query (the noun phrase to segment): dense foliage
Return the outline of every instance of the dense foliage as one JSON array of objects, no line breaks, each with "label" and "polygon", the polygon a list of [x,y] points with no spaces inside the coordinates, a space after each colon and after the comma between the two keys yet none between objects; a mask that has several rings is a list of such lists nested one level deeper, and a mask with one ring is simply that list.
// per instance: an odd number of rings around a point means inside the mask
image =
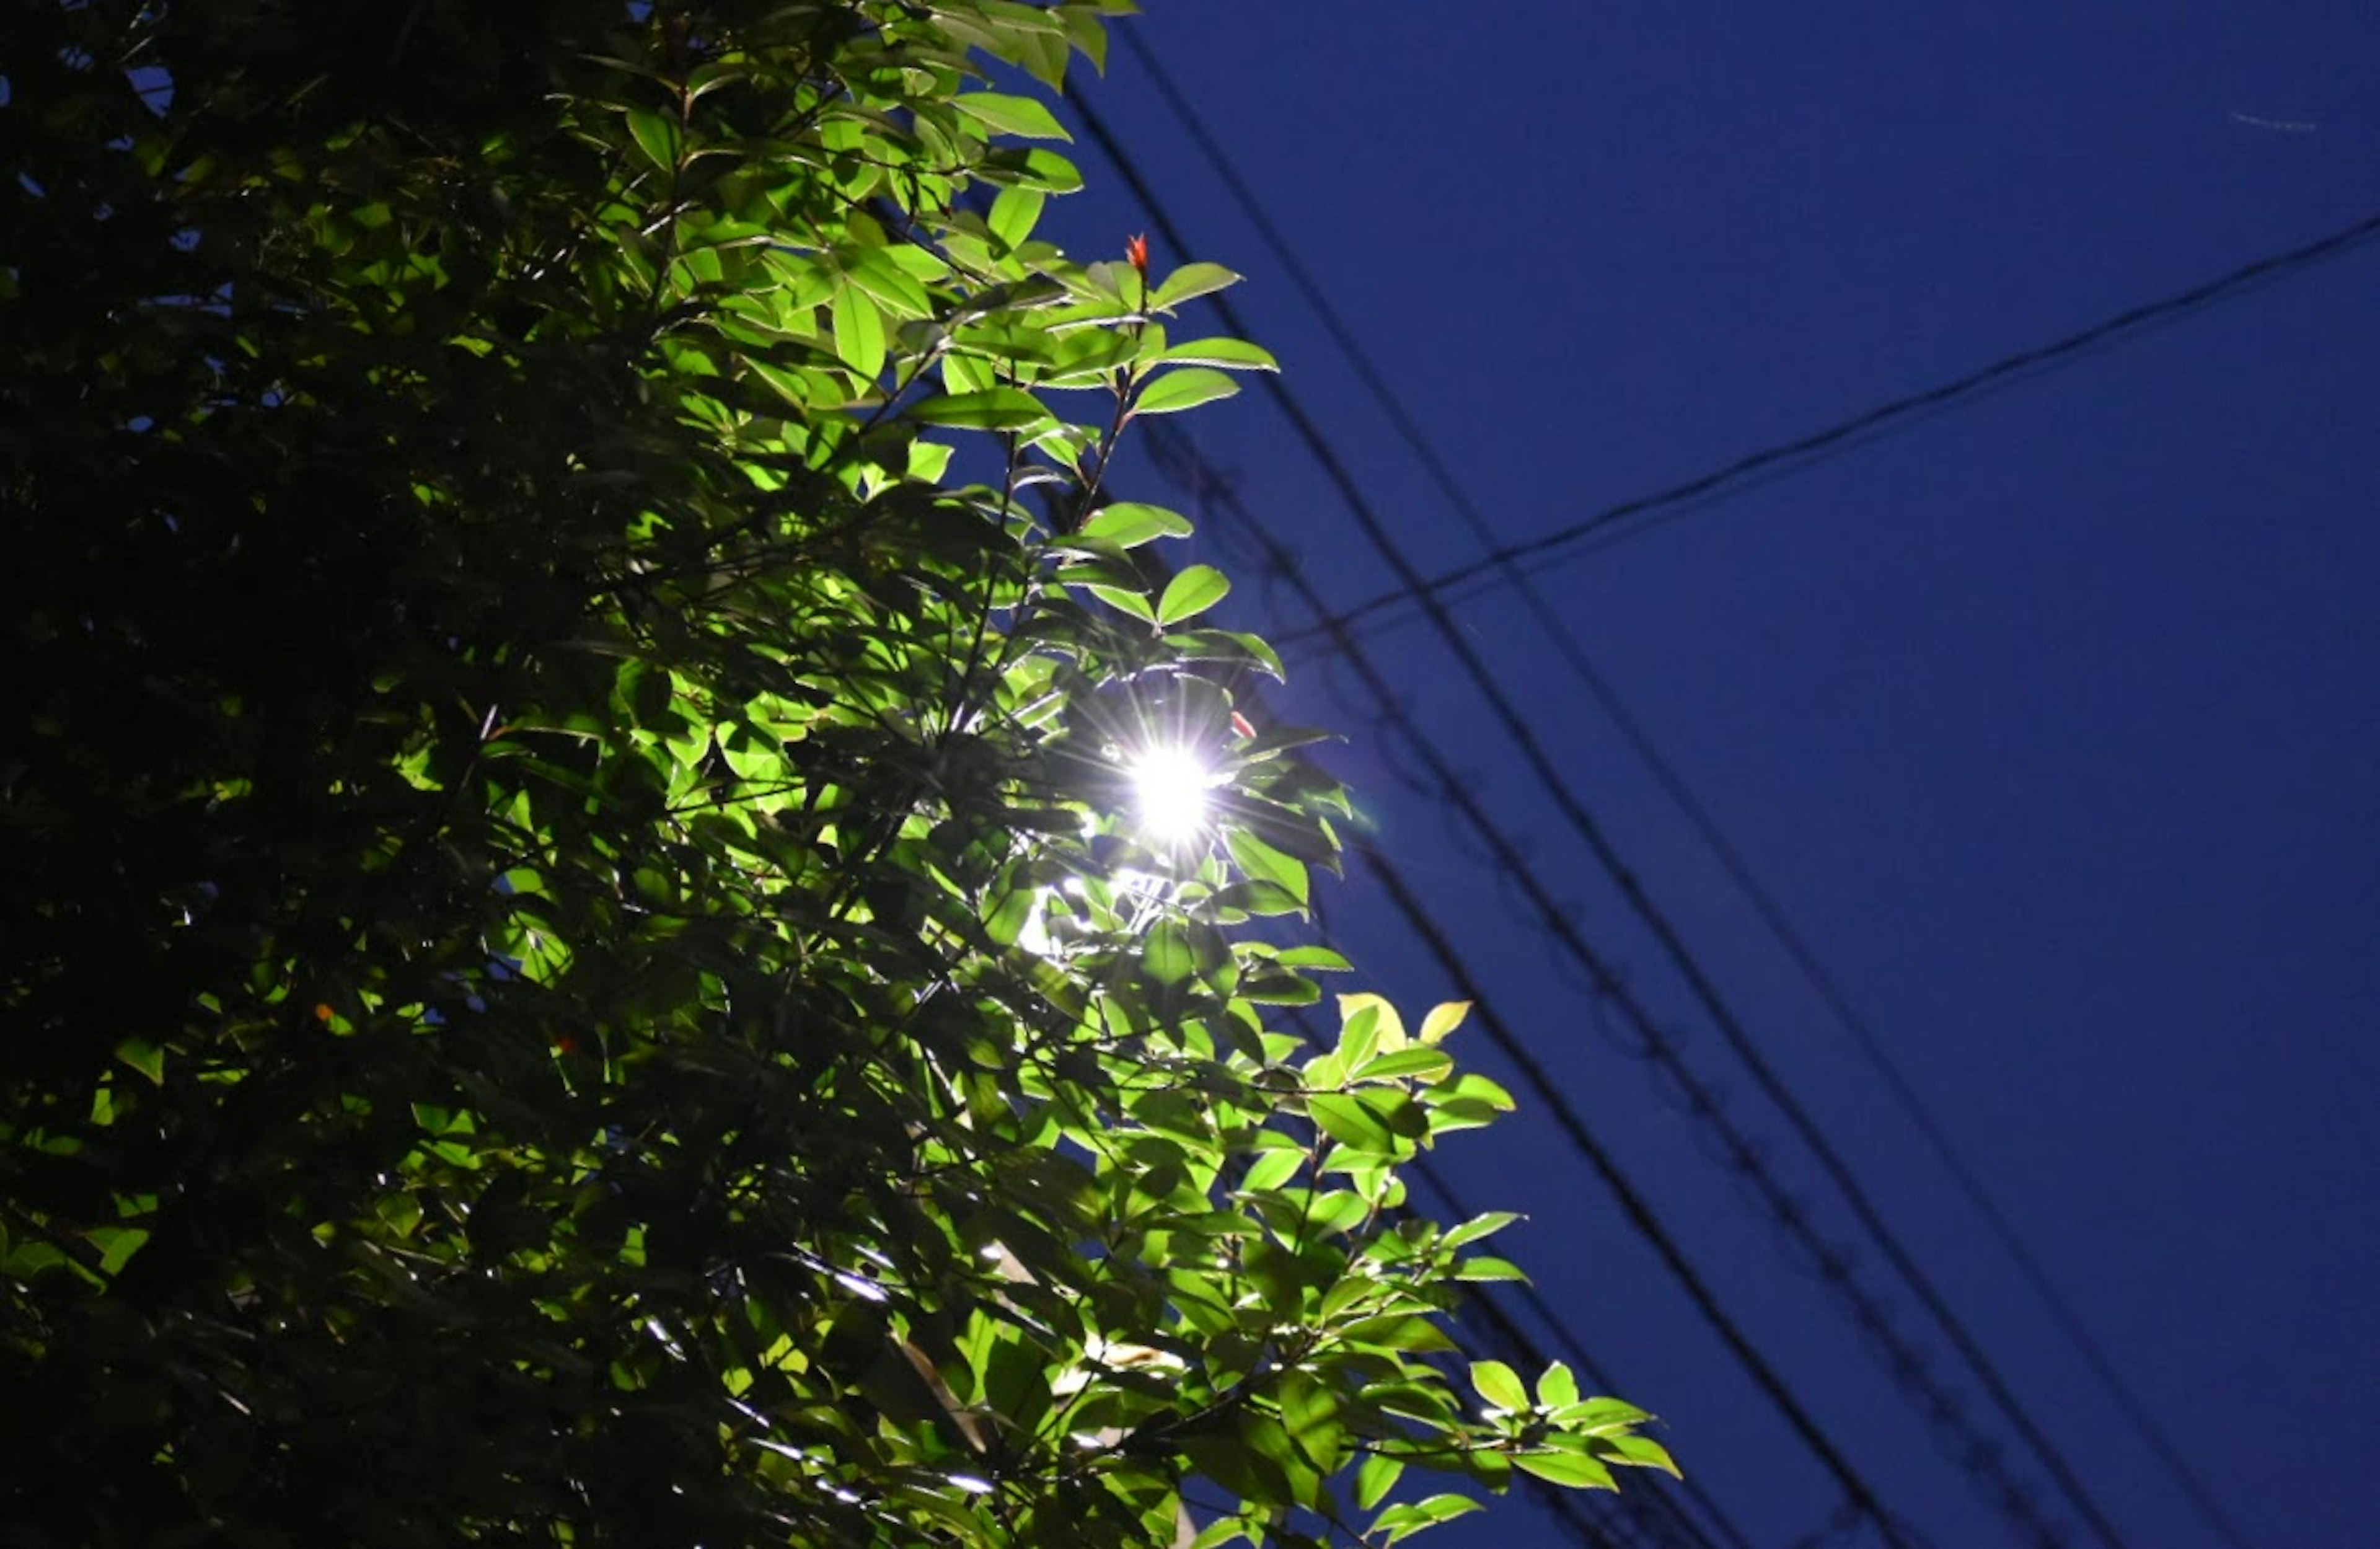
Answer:
[{"label": "dense foliage", "polygon": [[[1086,266],[1032,237],[1042,201],[1078,184],[1042,102],[1118,0],[671,4],[89,0],[14,7],[0,104],[0,618],[14,690],[1,746],[0,1516],[17,1544],[1121,1544],[1398,1538],[1473,1504],[1399,1485],[1402,1470],[1608,1486],[1609,1463],[1668,1465],[1631,1407],[1442,1355],[1455,1283],[1516,1273],[1472,1247],[1504,1217],[1444,1227],[1403,1215],[1397,1164],[1510,1104],[1441,1051],[1458,1007],[1407,1031],[1376,997],[1343,996],[1339,1045],[1312,1049],[1269,1021],[1338,960],[1290,935],[1342,798],[1246,696],[1279,663],[1257,639],[1205,624],[1224,578],[1150,557],[1182,518],[1115,497],[1103,474],[1135,418],[1195,407],[1270,360],[1243,341],[1174,338],[1181,305],[1234,277],[1208,263],[1152,274],[1142,248]],[[1170,750],[1196,759],[1208,820],[1160,832],[1134,800],[1135,762]]]}]

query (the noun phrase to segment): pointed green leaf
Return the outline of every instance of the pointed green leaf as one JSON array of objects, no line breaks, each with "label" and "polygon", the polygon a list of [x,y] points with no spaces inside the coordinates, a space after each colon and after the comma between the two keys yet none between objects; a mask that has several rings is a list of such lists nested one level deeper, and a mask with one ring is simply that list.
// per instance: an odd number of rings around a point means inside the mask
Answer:
[{"label": "pointed green leaf", "polygon": [[1556,1450],[1518,1452],[1511,1455],[1511,1463],[1519,1470],[1553,1483],[1568,1487],[1615,1490],[1619,1487],[1606,1466],[1585,1454]]},{"label": "pointed green leaf", "polygon": [[1392,1545],[1415,1533],[1483,1508],[1482,1503],[1475,1498],[1446,1492],[1414,1503],[1390,1506],[1375,1517],[1370,1532],[1384,1545]]},{"label": "pointed green leaf", "polygon": [[1308,1098],[1309,1109],[1318,1126],[1332,1139],[1363,1153],[1386,1156],[1395,1154],[1398,1149],[1397,1137],[1379,1117],[1353,1096],[1327,1092]]},{"label": "pointed green leaf", "polygon": [[1481,1256],[1460,1262],[1453,1274],[1453,1279],[1464,1282],[1526,1282],[1528,1277],[1519,1266],[1507,1260],[1487,1256]]},{"label": "pointed green leaf", "polygon": [[909,415],[924,422],[976,429],[1004,430],[1019,429],[1041,423],[1050,418],[1048,411],[1028,394],[1012,387],[997,387],[922,399],[908,409]]},{"label": "pointed green leaf", "polygon": [[1288,891],[1301,907],[1308,902],[1309,879],[1306,866],[1243,829],[1232,828],[1225,836],[1235,864],[1250,878],[1273,883]]},{"label": "pointed green leaf", "polygon": [[1423,1046],[1410,1046],[1394,1052],[1381,1055],[1351,1072],[1351,1081],[1382,1081],[1394,1079],[1417,1078],[1426,1081],[1442,1080],[1451,1068],[1451,1061],[1439,1051]]},{"label": "pointed green leaf", "polygon": [[881,371],[887,352],[882,319],[871,299],[855,285],[846,284],[835,293],[832,307],[836,355],[864,379],[873,381]]},{"label": "pointed green leaf", "polygon": [[1564,1409],[1550,1417],[1555,1422],[1568,1429],[1579,1430],[1591,1436],[1603,1437],[1621,1434],[1654,1419],[1649,1413],[1619,1398],[1595,1397]]},{"label": "pointed green leaf", "polygon": [[152,1085],[163,1085],[164,1063],[164,1052],[160,1046],[149,1040],[132,1039],[119,1045],[115,1053],[118,1059],[148,1079]]},{"label": "pointed green leaf", "polygon": [[1510,1412],[1527,1412],[1532,1407],[1527,1389],[1513,1368],[1499,1360],[1474,1360],[1469,1367],[1474,1388],[1495,1409]]},{"label": "pointed green leaf", "polygon": [[1575,1376],[1566,1362],[1555,1361],[1548,1366],[1539,1379],[1536,1387],[1538,1404],[1549,1409],[1558,1409],[1579,1402],[1581,1395]]},{"label": "pointed green leaf", "polygon": [[1154,625],[1156,621],[1154,611],[1144,594],[1127,589],[1101,583],[1088,583],[1087,590],[1110,604],[1143,621]]},{"label": "pointed green leaf", "polygon": [[1070,140],[1071,137],[1043,103],[1035,98],[990,92],[975,92],[953,97],[950,105],[994,132],[1026,139]]},{"label": "pointed green leaf", "polygon": [[1229,369],[1279,371],[1278,361],[1270,352],[1250,342],[1220,336],[1197,339],[1172,346],[1159,353],[1157,360],[1166,363],[1208,366]]},{"label": "pointed green leaf", "polygon": [[987,226],[994,237],[1012,250],[1027,239],[1038,219],[1048,196],[1037,189],[1014,187],[1003,189],[995,199],[987,218]]},{"label": "pointed green leaf", "polygon": [[1368,1510],[1377,1506],[1394,1486],[1402,1475],[1405,1465],[1401,1460],[1387,1455],[1375,1454],[1367,1457],[1357,1472],[1356,1499],[1359,1507]]},{"label": "pointed green leaf", "polygon": [[932,314],[933,302],[918,278],[906,271],[895,258],[893,252],[916,250],[908,249],[863,248],[846,252],[845,270],[849,284],[856,285],[890,316],[913,320],[926,319]]},{"label": "pointed green leaf", "polygon": [[1209,262],[1194,262],[1184,266],[1168,275],[1151,295],[1150,305],[1154,308],[1169,308],[1189,299],[1222,289],[1239,282],[1243,276],[1222,266]]},{"label": "pointed green leaf", "polygon": [[1441,1042],[1459,1027],[1470,1011],[1473,1003],[1467,1001],[1442,1003],[1435,1006],[1427,1016],[1417,1036],[1420,1043],[1434,1045]]},{"label": "pointed green leaf", "polygon": [[659,170],[674,173],[677,170],[682,128],[674,117],[652,110],[630,109],[625,116],[627,128],[633,140],[643,153]]},{"label": "pointed green leaf", "polygon": [[1241,1191],[1249,1194],[1265,1192],[1278,1188],[1294,1175],[1306,1160],[1305,1153],[1291,1146],[1280,1146],[1264,1153],[1251,1165],[1239,1186]]},{"label": "pointed green leaf", "polygon": [[1405,1047],[1409,1042],[1401,1018],[1394,1007],[1385,997],[1370,992],[1357,992],[1336,996],[1342,1025],[1342,1035],[1359,1015],[1370,1011],[1379,1030],[1375,1047],[1381,1053],[1392,1052]]},{"label": "pointed green leaf", "polygon": [[1446,1231],[1440,1240],[1446,1248],[1458,1248],[1488,1236],[1523,1218],[1517,1212],[1495,1211],[1481,1214]]},{"label": "pointed green leaf", "polygon": [[1190,977],[1196,968],[1196,959],[1183,925],[1178,921],[1162,921],[1150,930],[1144,945],[1143,964],[1152,979],[1163,985],[1180,984]]},{"label": "pointed green leaf", "polygon": [[1612,1461],[1633,1466],[1657,1469],[1681,1479],[1683,1475],[1665,1447],[1649,1438],[1639,1435],[1629,1434],[1610,1437],[1597,1444],[1600,1447],[1608,1448],[1607,1457]]},{"label": "pointed green leaf", "polygon": [[1156,623],[1166,628],[1203,612],[1219,603],[1230,590],[1228,579],[1211,566],[1195,565],[1184,569],[1168,583],[1156,608]]},{"label": "pointed green leaf", "polygon": [[1238,384],[1225,373],[1209,368],[1187,367],[1166,372],[1150,382],[1134,401],[1133,411],[1136,416],[1178,412],[1238,393]]},{"label": "pointed green leaf", "polygon": [[1194,531],[1188,519],[1175,512],[1151,505],[1134,502],[1115,502],[1100,508],[1082,528],[1077,536],[1111,543],[1126,550],[1160,537],[1183,537]]}]

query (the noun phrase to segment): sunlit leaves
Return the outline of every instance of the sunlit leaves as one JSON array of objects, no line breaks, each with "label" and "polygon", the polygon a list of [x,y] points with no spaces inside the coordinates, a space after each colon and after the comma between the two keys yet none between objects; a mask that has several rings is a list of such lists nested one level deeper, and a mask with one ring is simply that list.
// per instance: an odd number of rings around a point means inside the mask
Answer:
[{"label": "sunlit leaves", "polygon": [[[1048,198],[1080,184],[1047,105],[977,84],[1054,80],[1114,6],[553,8],[525,34],[463,6],[425,10],[419,35],[208,28],[41,6],[95,56],[156,58],[176,106],[25,91],[33,235],[75,261],[15,269],[0,402],[28,419],[6,490],[23,530],[29,717],[62,755],[19,773],[18,935],[55,946],[2,985],[31,1054],[0,1088],[9,1369],[40,1375],[20,1473],[127,1486],[58,1491],[22,1531],[58,1543],[291,1537],[276,1482],[307,1479],[309,1520],[368,1520],[387,1542],[516,1539],[990,1544],[1172,1542],[1185,1494],[1233,1497],[1210,1527],[1287,1543],[1353,1502],[1379,1544],[1473,1508],[1420,1483],[1666,1465],[1635,1409],[1584,1396],[1560,1368],[1484,1418],[1442,1323],[1459,1286],[1520,1273],[1479,1249],[1502,1214],[1440,1228],[1408,1212],[1402,1165],[1512,1100],[1449,1055],[1460,1006],[1405,1020],[1379,996],[1346,996],[1336,1043],[1311,1049],[1281,1020],[1346,960],[1295,935],[1347,799],[1252,695],[1282,664],[1262,639],[1220,626],[1222,572],[1162,557],[1190,521],[1116,487],[1144,419],[1213,403],[1270,354],[1191,332],[1184,308],[1237,278],[1216,264],[1075,263],[1038,236]],[[1175,750],[1199,811],[1162,836],[1135,809],[1135,751]],[[104,244],[65,202],[88,182],[114,201]],[[165,720],[152,736],[124,719],[125,683]]]}]

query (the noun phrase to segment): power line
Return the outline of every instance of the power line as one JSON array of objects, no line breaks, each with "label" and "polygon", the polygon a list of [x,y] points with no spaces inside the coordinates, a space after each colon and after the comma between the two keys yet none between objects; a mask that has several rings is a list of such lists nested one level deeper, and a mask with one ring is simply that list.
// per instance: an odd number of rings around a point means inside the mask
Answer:
[{"label": "power line", "polygon": [[[1531,1283],[1523,1281],[1508,1288],[1554,1334],[1565,1355],[1600,1391],[1612,1392],[1623,1389],[1571,1332],[1569,1323]],[[1464,1303],[1489,1322],[1506,1348],[1531,1367],[1541,1368],[1548,1360],[1547,1351],[1493,1296],[1475,1286]],[[1468,1220],[1476,1214],[1428,1155],[1417,1155],[1409,1165],[1411,1172],[1438,1196],[1454,1220]],[[1752,1549],[1742,1531],[1700,1484],[1695,1474],[1688,1473],[1680,1487],[1694,1499],[1720,1536],[1735,1549]],[[1665,1491],[1647,1495],[1642,1492],[1622,1493],[1621,1503],[1641,1506],[1647,1498],[1658,1505],[1694,1545],[1713,1545],[1720,1542],[1704,1525],[1694,1522]],[[1310,1044],[1328,1046],[1309,1017],[1298,1011],[1291,1018]],[[1572,1499],[1571,1492],[1555,1490],[1554,1499],[1567,1503]]]},{"label": "power line", "polygon": [[[1701,838],[1875,1071],[2133,1428],[2206,1521],[2233,1549],[2247,1549],[2245,1537],[2112,1363],[1883,1046],[1883,1043],[1749,865],[1612,686],[1592,665],[1572,628],[1549,607],[1521,565],[1491,555],[1488,561],[1516,589],[1532,617]],[[1497,550],[1497,536],[1423,428],[1281,230],[1194,104],[1137,32],[1124,29],[1123,39],[1331,339],[1445,500],[1485,547]],[[2338,250],[2380,222],[2376,216],[2314,244],[2245,266],[2214,284],[2119,315],[2095,332],[2138,324],[2153,314],[2211,301],[2226,289]],[[2088,334],[2036,353],[2087,348]],[[1329,631],[1327,623],[1284,638],[1284,642]]]},{"label": "power line", "polygon": [[[1757,1053],[1700,969],[1557,774],[1519,715],[1433,597],[1420,597],[1457,657],[1606,869],[1663,945],[1770,1097],[1788,1116],[1888,1256],[1932,1312],[2103,1542],[2114,1546],[2119,1540],[2080,1482],[2007,1390],[2005,1384],[1879,1217],[1849,1170]],[[1353,510],[1366,537],[1411,587],[1420,580],[1303,406],[1270,378],[1265,384]],[[1529,888],[1547,925],[1617,999],[1622,989],[1559,911],[1516,852],[1439,764],[1438,772],[1448,799],[1462,807],[1501,858],[1509,874]],[[1177,250],[1191,250],[1147,181],[1094,113],[1077,104],[1086,126],[1148,209],[1153,221]],[[1863,1321],[1895,1351],[1895,1371],[1925,1397],[1944,1423],[1967,1429],[1956,1404],[1925,1377],[1922,1361],[1894,1336],[1870,1306],[1862,1306]],[[1978,1437],[1965,1462],[1995,1485],[2005,1506],[2045,1542],[2057,1542],[1985,1444]],[[1333,631],[1342,651],[1395,717],[1393,697],[1343,625]],[[1267,535],[1268,548],[1318,617],[1328,609]],[[1653,1040],[1660,1036],[1648,1017],[1630,1000],[1631,1015]],[[1436,750],[1415,732],[1409,738],[1427,762],[1437,763]],[[1235,332],[1245,332],[1229,301],[1218,299],[1218,309]],[[1779,1190],[1779,1203],[1798,1211]],[[1737,1136],[1730,1143],[1741,1153],[1745,1143]]]},{"label": "power line", "polygon": [[[1699,1312],[1808,1449],[1833,1476],[1851,1509],[1873,1523],[1888,1549],[1920,1549],[1920,1541],[1906,1531],[1718,1301],[1646,1200],[1578,1116],[1542,1063],[1528,1052],[1453,950],[1450,939],[1385,856],[1360,839],[1353,847],[1382,879],[1407,925],[1422,936],[1488,1037],[1523,1075],[1575,1150],[1586,1158],[1621,1204],[1633,1227],[1655,1250]],[[1201,497],[1232,507],[1256,534],[1272,564],[1302,589],[1308,589],[1275,540],[1254,523],[1228,482],[1214,476],[1184,445],[1175,445],[1169,457],[1187,471]],[[1182,248],[1178,236],[1101,127],[1094,128],[1173,246]],[[1349,640],[1347,656],[1380,703],[1402,720],[1377,666]],[[1646,1016],[1581,940],[1575,945],[1603,982],[1641,1020]],[[1409,722],[1402,721],[1406,734],[1444,782],[1452,774]],[[1501,839],[1465,795],[1468,814],[1494,839]]]},{"label": "power line", "polygon": [[[1563,1133],[1611,1189],[1634,1229],[1654,1248],[1703,1317],[1862,1513],[1894,1549],[1908,1549],[1912,1541],[1716,1299],[1640,1192],[1591,1133],[1540,1061],[1528,1052],[1454,953],[1444,931],[1385,856],[1360,839],[1354,848],[1378,872],[1404,920],[1431,947],[1457,991],[1475,1003],[1475,1014],[1498,1049],[1519,1069]],[[1346,659],[1439,783],[1440,790],[1499,851],[1499,860],[1533,888],[1542,888],[1470,793],[1463,789],[1440,754],[1394,703],[1392,691],[1375,663],[1351,640]],[[1648,1012],[1565,921],[1555,921],[1564,944],[1649,1038],[1658,1037]],[[1208,498],[1234,508],[1289,580],[1313,604],[1310,583],[1289,567],[1277,541],[1253,522],[1232,491],[1208,482]],[[1888,1344],[1893,1337],[1870,1303],[1863,1303],[1864,1322]],[[1681,1071],[1706,1115],[1717,1107],[1707,1090]],[[1730,1134],[1738,1156],[1753,1157],[1747,1141]],[[2006,1494],[2022,1495],[2002,1473],[1995,1481]],[[1896,1346],[1902,1367],[1918,1365],[1913,1356]],[[1952,1406],[1937,1400],[1937,1413],[1955,1420]],[[1807,1236],[1806,1219],[1789,1221],[1779,1219]],[[1550,906],[1540,891],[1536,896],[1541,909]],[[2057,1542],[2043,1529],[2043,1542]]]},{"label": "power line", "polygon": [[1622,500],[1537,538],[1510,543],[1429,579],[1418,577],[1280,638],[1283,647],[1334,637],[1339,627],[1351,626],[1403,604],[1441,598],[1451,590],[1523,560],[1548,558],[1598,533],[1614,539],[1643,531],[1649,522],[1616,534],[1606,531],[1631,518],[1676,514],[1692,503],[1746,482],[1755,475],[1779,472],[1835,457],[1889,426],[1979,393],[2020,372],[2061,362],[2118,336],[2216,301],[2256,282],[2338,255],[2380,234],[2380,212],[2298,247],[2249,262],[2212,280],[2131,308],[2047,344],[2022,349],[1932,387],[1901,396],[1801,437],[1746,454],[1716,469],[1645,494]]},{"label": "power line", "polygon": [[1633,1229],[1652,1246],[1703,1316],[1807,1446],[1835,1478],[1848,1498],[1896,1549],[1908,1549],[1908,1543],[1869,1486],[1738,1325],[1727,1314],[1644,1196],[1575,1113],[1548,1071],[1514,1034],[1398,869],[1377,848],[1360,839],[1354,848],[1389,893],[1396,908],[1428,947],[1449,982],[1470,1002],[1482,1027],[1618,1201]]},{"label": "power line", "polygon": [[[1621,1388],[1568,1331],[1567,1323],[1534,1287],[1523,1281],[1516,1288],[1517,1297],[1561,1340],[1565,1353],[1598,1387],[1608,1391]],[[1548,1360],[1544,1349],[1494,1297],[1483,1292],[1469,1299],[1468,1304],[1482,1312],[1506,1345],[1531,1365],[1542,1366]],[[1751,1549],[1750,1542],[1719,1505],[1700,1487],[1695,1475],[1689,1474],[1682,1485],[1709,1519],[1718,1537],[1679,1513],[1685,1529],[1697,1543],[1714,1544],[1722,1538],[1736,1549]],[[1415,1170],[1442,1199],[1454,1218],[1469,1219],[1474,1214],[1439,1171],[1425,1165]],[[1655,1498],[1667,1502],[1670,1498],[1665,1491]]]}]

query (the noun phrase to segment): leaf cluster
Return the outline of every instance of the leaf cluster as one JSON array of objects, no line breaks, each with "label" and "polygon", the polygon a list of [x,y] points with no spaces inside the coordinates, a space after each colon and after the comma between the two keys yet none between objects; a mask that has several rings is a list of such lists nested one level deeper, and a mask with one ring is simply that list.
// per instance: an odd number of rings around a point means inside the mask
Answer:
[{"label": "leaf cluster", "polygon": [[[1269,1021],[1341,962],[1272,928],[1304,916],[1345,799],[1249,697],[1281,665],[1262,640],[1211,622],[1225,578],[1152,557],[1184,519],[1111,494],[1107,467],[1135,419],[1210,402],[1270,356],[1236,339],[1173,338],[1180,306],[1234,275],[1073,260],[1033,235],[1045,201],[1079,186],[1039,84],[1101,53],[1113,0],[298,6],[92,0],[25,6],[0,104],[0,503],[13,541],[0,609],[17,692],[0,742],[0,1005],[9,1052],[0,1070],[0,1512],[32,1543],[925,1543],[1099,1545],[1340,1533],[1383,1544],[1463,1509],[1464,1496],[1390,1500],[1404,1470],[1608,1485],[1607,1464],[1668,1464],[1630,1408],[1479,1365],[1472,1405],[1441,1360],[1454,1287],[1518,1272],[1469,1250],[1506,1217],[1441,1228],[1405,1215],[1398,1165],[1510,1101],[1444,1055],[1445,1007],[1412,1036],[1376,996],[1343,997],[1341,1042],[1318,1054]],[[1191,842],[1156,838],[1135,817],[1128,771],[1155,746],[1191,750],[1213,774],[1213,818]]]}]

